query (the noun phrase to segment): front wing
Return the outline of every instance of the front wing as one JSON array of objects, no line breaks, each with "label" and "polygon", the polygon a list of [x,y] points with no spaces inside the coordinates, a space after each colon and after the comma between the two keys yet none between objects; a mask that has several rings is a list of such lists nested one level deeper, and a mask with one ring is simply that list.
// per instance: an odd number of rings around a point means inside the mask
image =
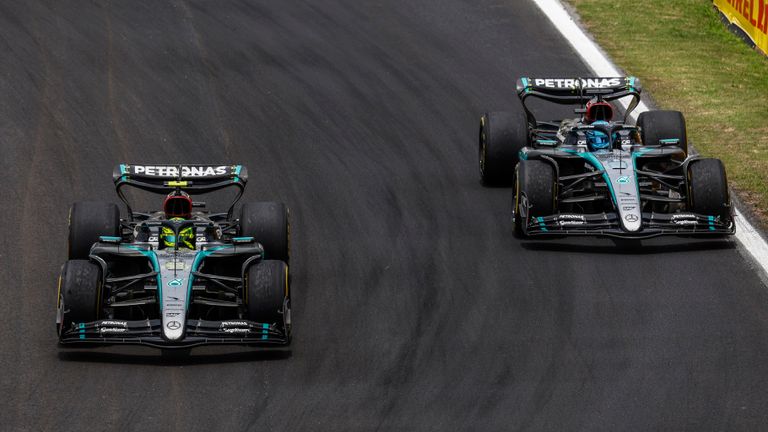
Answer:
[{"label": "front wing", "polygon": [[60,344],[96,344],[109,345],[116,344],[145,345],[160,348],[186,348],[203,345],[245,345],[284,346],[289,344],[290,338],[277,325],[243,320],[210,321],[204,320],[186,320],[186,336],[181,340],[171,342],[163,338],[161,329],[162,323],[160,319],[133,321],[104,319],[86,323],[75,324],[72,328],[62,332],[59,340]]},{"label": "front wing", "polygon": [[719,217],[689,213],[677,213],[671,214],[663,213],[643,212],[642,217],[642,225],[640,230],[635,232],[626,231],[621,226],[618,215],[613,213],[583,214],[564,213],[541,217],[531,217],[523,231],[529,236],[548,236],[579,235],[604,236],[641,239],[665,235],[690,236],[718,236],[735,234],[735,225],[732,220],[722,221]]}]

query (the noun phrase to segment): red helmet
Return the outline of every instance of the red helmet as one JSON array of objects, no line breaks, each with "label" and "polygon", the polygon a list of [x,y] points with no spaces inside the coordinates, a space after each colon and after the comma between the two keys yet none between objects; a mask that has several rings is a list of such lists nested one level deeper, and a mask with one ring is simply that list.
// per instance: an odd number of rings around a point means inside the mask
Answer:
[{"label": "red helmet", "polygon": [[613,114],[613,109],[611,104],[607,102],[603,101],[589,101],[586,105],[585,122],[590,123],[597,121],[611,121]]},{"label": "red helmet", "polygon": [[176,191],[167,195],[163,204],[163,208],[166,218],[182,218],[186,219],[191,217],[192,207],[192,201],[189,195],[182,191]]}]

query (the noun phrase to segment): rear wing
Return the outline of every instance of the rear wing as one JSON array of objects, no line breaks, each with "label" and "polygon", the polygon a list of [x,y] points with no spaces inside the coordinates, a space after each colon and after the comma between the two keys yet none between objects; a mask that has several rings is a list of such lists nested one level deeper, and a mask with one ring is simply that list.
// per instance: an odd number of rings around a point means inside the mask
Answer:
[{"label": "rear wing", "polygon": [[525,104],[526,98],[533,97],[543,99],[554,103],[584,106],[591,98],[598,97],[607,102],[629,96],[633,98],[628,107],[625,114],[625,123],[630,113],[638,106],[642,89],[639,78],[631,77],[599,77],[577,78],[541,78],[523,77],[518,79],[516,85],[517,94],[523,104],[530,122],[534,118]]},{"label": "rear wing", "polygon": [[130,205],[122,192],[123,186],[129,186],[155,193],[164,194],[177,190],[182,190],[192,195],[211,192],[229,187],[234,187],[238,188],[238,193],[230,207],[228,213],[231,213],[234,206],[243,194],[248,177],[247,169],[241,165],[170,165],[120,164],[113,170],[113,179],[118,195],[132,213]]}]

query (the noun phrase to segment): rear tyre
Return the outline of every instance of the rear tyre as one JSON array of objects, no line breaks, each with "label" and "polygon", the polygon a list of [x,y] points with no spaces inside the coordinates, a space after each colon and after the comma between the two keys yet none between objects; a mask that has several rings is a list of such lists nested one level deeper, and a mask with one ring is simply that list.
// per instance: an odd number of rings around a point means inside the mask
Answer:
[{"label": "rear tyre", "polygon": [[93,244],[99,241],[99,236],[120,236],[120,215],[118,206],[112,203],[87,201],[85,202],[77,202],[70,208],[69,221],[68,256],[70,260],[83,260],[88,259],[89,253]]},{"label": "rear tyre", "polygon": [[240,235],[246,237],[252,237],[263,246],[266,258],[283,261],[287,264],[290,258],[290,227],[288,209],[283,203],[275,202],[253,202],[244,204],[241,209],[240,220]]},{"label": "rear tyre", "polygon": [[731,221],[730,208],[730,202],[725,167],[719,159],[699,159],[691,162],[688,168],[689,182],[689,193],[688,198],[690,210],[695,213],[720,217],[723,222],[727,223]]},{"label": "rear tyre", "polygon": [[511,112],[491,112],[483,115],[480,122],[479,137],[479,163],[481,180],[484,185],[491,186],[509,186],[514,180],[514,174],[515,166],[519,159],[519,151],[529,143],[528,127],[525,115],[521,109]]},{"label": "rear tyre", "polygon": [[[538,160],[521,160],[517,166],[516,182],[513,197],[514,230],[516,237],[526,237],[524,227],[534,217],[553,215],[556,209],[556,181],[554,169],[551,164]],[[522,215],[524,210],[526,214]]]},{"label": "rear tyre", "polygon": [[684,151],[683,158],[687,157],[688,153],[687,135],[685,119],[682,113],[678,111],[657,110],[655,111],[647,111],[640,114],[637,121],[637,125],[640,129],[642,142],[647,145],[658,145],[660,139],[679,139],[679,145]]},{"label": "rear tyre", "polygon": [[247,282],[248,292],[245,300],[249,320],[262,323],[279,324],[288,336],[290,336],[290,293],[288,271],[288,266],[284,262],[276,260],[265,260],[250,266],[247,271]]},{"label": "rear tyre", "polygon": [[101,270],[99,266],[86,260],[69,260],[64,264],[60,278],[60,287],[58,303],[61,316],[61,321],[58,331],[60,336],[63,330],[68,330],[75,324],[95,321],[98,317],[101,306],[101,289],[102,285]]}]

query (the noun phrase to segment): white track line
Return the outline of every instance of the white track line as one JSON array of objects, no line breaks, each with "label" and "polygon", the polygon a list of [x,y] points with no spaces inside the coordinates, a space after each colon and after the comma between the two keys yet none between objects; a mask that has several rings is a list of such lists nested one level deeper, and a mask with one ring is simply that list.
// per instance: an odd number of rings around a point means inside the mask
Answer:
[{"label": "white track line", "polygon": [[[532,0],[548,18],[597,76],[607,76],[614,77],[623,75],[609,59],[605,53],[593,42],[577,24],[563,6],[559,0]],[[768,244],[737,208],[735,209],[736,237],[742,245],[767,275],[768,273]],[[641,113],[649,109],[642,101],[632,115],[634,119]],[[627,100],[621,100],[625,108],[629,105]]]}]

